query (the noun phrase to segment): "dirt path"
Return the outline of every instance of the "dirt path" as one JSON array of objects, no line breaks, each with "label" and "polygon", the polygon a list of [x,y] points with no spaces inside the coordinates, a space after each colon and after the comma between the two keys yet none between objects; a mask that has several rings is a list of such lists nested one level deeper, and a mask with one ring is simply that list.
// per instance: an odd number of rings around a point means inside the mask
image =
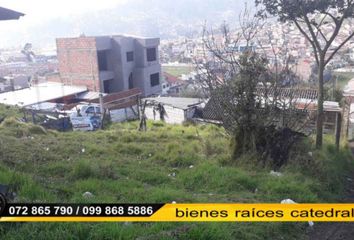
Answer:
[{"label": "dirt path", "polygon": [[[315,223],[314,229],[309,234],[309,239],[312,240],[354,240],[354,223]],[[354,173],[351,177],[347,177],[347,192],[346,196],[342,200],[342,202],[347,203],[354,203]],[[354,155],[354,142],[350,142],[350,146],[352,151]]]}]

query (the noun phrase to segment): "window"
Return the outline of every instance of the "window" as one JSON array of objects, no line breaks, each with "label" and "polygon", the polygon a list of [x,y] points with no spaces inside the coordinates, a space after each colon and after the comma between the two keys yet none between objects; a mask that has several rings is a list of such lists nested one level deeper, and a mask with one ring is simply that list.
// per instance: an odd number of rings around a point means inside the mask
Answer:
[{"label": "window", "polygon": [[107,71],[108,69],[107,58],[106,51],[98,51],[97,54],[98,59],[99,71]]},{"label": "window", "polygon": [[101,111],[99,107],[95,107],[96,112],[97,114],[101,114]]},{"label": "window", "polygon": [[96,114],[100,114],[101,112],[100,113],[100,108],[98,107],[90,106],[86,109],[85,113],[88,115]]},{"label": "window", "polygon": [[134,52],[132,51],[126,53],[127,62],[130,62],[134,61]]},{"label": "window", "polygon": [[104,93],[112,93],[113,89],[112,88],[113,79],[109,80],[105,80],[103,83],[104,87],[103,85],[104,89]]},{"label": "window", "polygon": [[86,111],[86,114],[94,114],[94,110],[95,111],[93,106],[89,107],[88,107]]},{"label": "window", "polygon": [[134,88],[133,77],[133,73],[130,73],[128,83],[129,81],[129,89],[130,89]]},{"label": "window", "polygon": [[155,73],[155,74],[150,75],[150,79],[151,87],[152,87],[156,86],[160,84],[159,73]]},{"label": "window", "polygon": [[148,62],[155,61],[157,60],[156,55],[156,48],[147,48],[147,60]]}]

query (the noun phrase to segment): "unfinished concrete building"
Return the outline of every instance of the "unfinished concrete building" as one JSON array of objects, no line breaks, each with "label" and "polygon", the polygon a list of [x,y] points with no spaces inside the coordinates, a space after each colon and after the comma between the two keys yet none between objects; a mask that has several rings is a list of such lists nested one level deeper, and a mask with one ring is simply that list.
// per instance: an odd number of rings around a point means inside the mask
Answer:
[{"label": "unfinished concrete building", "polygon": [[161,66],[159,60],[158,46],[160,42],[159,38],[141,38],[126,36],[109,36],[89,37],[83,36],[76,38],[61,38],[57,39],[57,50],[59,65],[60,81],[65,84],[70,85],[86,86],[89,90],[98,92],[109,93],[118,92],[134,88],[140,88],[145,96],[157,94],[161,93]]}]

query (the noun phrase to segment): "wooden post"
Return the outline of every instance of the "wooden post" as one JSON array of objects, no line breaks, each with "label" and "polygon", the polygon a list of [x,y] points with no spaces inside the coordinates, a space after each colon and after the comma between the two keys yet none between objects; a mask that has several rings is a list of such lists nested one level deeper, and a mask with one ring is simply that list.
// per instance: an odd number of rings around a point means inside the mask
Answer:
[{"label": "wooden post", "polygon": [[[348,103],[346,98],[345,104],[343,108],[343,115],[345,126],[344,124],[343,133],[344,137],[348,138],[349,134],[349,130],[350,118],[351,112],[350,108],[353,101],[352,96],[348,97]],[[346,110],[347,107],[347,112]]]},{"label": "wooden post", "polygon": [[342,117],[340,112],[339,111],[336,115],[336,120],[335,137],[335,142],[337,151],[339,151],[340,144],[341,128],[342,121]]},{"label": "wooden post", "polygon": [[104,94],[100,93],[99,96],[100,109],[101,115],[101,128],[102,130],[104,126],[103,125],[105,111],[104,110],[103,95]]},{"label": "wooden post", "polygon": [[35,113],[32,109],[31,111],[32,119],[33,124],[36,124]]},{"label": "wooden post", "polygon": [[128,117],[127,108],[124,108],[125,114],[125,121],[128,121]]},{"label": "wooden post", "polygon": [[140,121],[141,119],[141,109],[140,106],[141,108],[141,103],[140,98],[141,97],[137,96],[137,105],[138,117]]},{"label": "wooden post", "polygon": [[144,105],[142,107],[141,111],[141,115],[140,115],[141,117],[139,129],[139,131],[146,131],[147,129],[146,124],[146,120],[145,109],[147,104],[147,100],[145,100]]},{"label": "wooden post", "polygon": [[27,122],[27,117],[26,110],[27,109],[23,108],[22,109],[24,116],[24,121]]}]

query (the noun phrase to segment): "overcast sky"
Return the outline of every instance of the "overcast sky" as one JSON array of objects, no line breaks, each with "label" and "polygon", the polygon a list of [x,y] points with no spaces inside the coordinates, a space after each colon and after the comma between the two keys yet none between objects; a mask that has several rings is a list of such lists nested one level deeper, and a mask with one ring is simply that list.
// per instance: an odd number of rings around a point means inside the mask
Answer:
[{"label": "overcast sky", "polygon": [[[22,34],[27,32],[27,30],[36,25],[43,23],[47,20],[62,17],[101,10],[124,3],[130,0],[62,0],[58,1],[48,0],[0,0],[0,6],[24,13],[26,15],[20,18],[20,20],[0,21],[0,34],[3,36],[10,31],[12,36],[18,34],[22,38],[26,38]],[[4,38],[0,38],[0,47],[12,45],[6,37]]]},{"label": "overcast sky", "polygon": [[[130,5],[137,7],[133,3],[139,4],[140,1],[128,0],[33,0],[0,0],[0,6],[24,13],[26,15],[18,20],[4,21],[0,21],[0,48],[22,46],[27,42],[31,42],[35,46],[43,48],[52,48],[55,44],[55,37],[77,36],[85,32],[84,27],[88,33],[97,31],[92,21],[89,25],[85,25],[84,19],[90,19],[90,13],[97,15],[100,10],[113,8],[119,10],[119,5],[125,5],[122,9],[122,11],[129,9]],[[149,25],[150,21],[142,23],[138,20],[156,13],[148,11],[144,14],[145,9],[138,8],[140,12],[136,23],[131,19],[135,15],[129,15],[119,26],[124,29],[118,31],[129,31],[124,24],[131,23],[135,30],[131,30],[139,32],[139,27],[145,30],[149,28],[152,29]],[[207,1],[203,0],[194,0],[194,6],[200,2],[205,3],[203,7],[208,10],[216,11],[212,3],[219,4],[225,13],[229,13],[228,6],[233,7],[239,3],[243,5],[244,0],[211,0]],[[189,0],[179,1],[181,0],[158,0],[165,4],[165,10],[167,5],[176,2],[184,3]],[[188,4],[182,4],[176,12],[186,9],[193,14],[193,9],[188,9]],[[205,20],[200,11],[195,15],[199,16],[201,21]],[[167,30],[163,28],[162,30],[166,35]],[[143,0],[148,3],[152,0]],[[254,0],[246,0],[250,3]],[[128,32],[131,34],[137,34],[134,32]],[[104,34],[111,34],[109,32]]]},{"label": "overcast sky", "polygon": [[70,15],[102,9],[108,8],[120,4],[129,0],[62,0],[58,1],[46,0],[0,0],[0,6],[25,13],[27,15],[21,20],[24,22],[28,22],[33,23],[42,21],[49,18],[53,18],[57,17]]}]

